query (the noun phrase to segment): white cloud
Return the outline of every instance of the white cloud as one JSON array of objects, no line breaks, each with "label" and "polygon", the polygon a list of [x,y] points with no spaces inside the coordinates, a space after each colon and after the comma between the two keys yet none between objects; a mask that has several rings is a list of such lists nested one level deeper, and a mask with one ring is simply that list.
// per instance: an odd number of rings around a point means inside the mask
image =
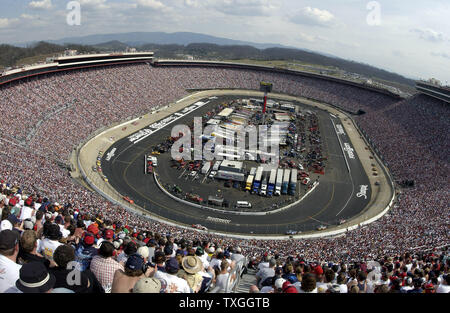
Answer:
[{"label": "white cloud", "polygon": [[10,23],[9,20],[10,19],[4,18],[0,18],[0,28],[4,28],[8,27]]},{"label": "white cloud", "polygon": [[307,34],[303,33],[299,32],[301,33],[296,33],[297,37],[298,38],[302,41],[311,42],[328,41],[329,41],[328,38],[319,35]]},{"label": "white cloud", "polygon": [[279,1],[271,0],[184,0],[185,6],[198,9],[199,8],[212,9],[217,11],[228,15],[247,16],[266,16],[273,15],[274,11],[279,9]]},{"label": "white cloud", "polygon": [[20,17],[24,19],[31,20],[37,18],[37,16],[35,16],[27,14],[21,14],[21,15]]},{"label": "white cloud", "polygon": [[450,60],[450,53],[440,52],[432,52],[431,55],[438,57],[440,57],[445,58]]},{"label": "white cloud", "polygon": [[8,28],[14,26],[14,24],[18,22],[18,19],[16,18],[9,19],[7,18],[0,18],[0,29],[4,28]]},{"label": "white cloud", "polygon": [[168,8],[161,2],[156,0],[137,0],[137,4],[140,6],[147,8],[149,8],[155,10],[163,10]]},{"label": "white cloud", "polygon": [[29,7],[35,9],[48,9],[52,8],[52,1],[50,0],[43,0],[41,1],[32,1],[29,3]]},{"label": "white cloud", "polygon": [[297,12],[297,14],[292,17],[291,21],[298,24],[312,25],[313,26],[329,27],[335,24],[335,19],[334,15],[330,12],[326,10],[322,10],[317,8],[313,8],[308,6],[303,8]]},{"label": "white cloud", "polygon": [[111,7],[107,4],[107,0],[79,0],[82,8],[84,7],[96,9],[108,9]]},{"label": "white cloud", "polygon": [[417,33],[421,39],[423,39],[427,41],[436,42],[443,42],[448,40],[447,36],[444,33],[436,31],[432,29],[428,28],[422,29],[416,28],[411,30],[411,32]]},{"label": "white cloud", "polygon": [[200,4],[198,0],[184,0],[184,5],[190,7],[196,8],[200,7]]}]

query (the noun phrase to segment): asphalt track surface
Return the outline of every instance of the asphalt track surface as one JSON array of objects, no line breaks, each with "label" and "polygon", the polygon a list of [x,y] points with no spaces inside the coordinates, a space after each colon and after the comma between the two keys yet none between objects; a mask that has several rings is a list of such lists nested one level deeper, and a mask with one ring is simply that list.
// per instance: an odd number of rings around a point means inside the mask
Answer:
[{"label": "asphalt track surface", "polygon": [[[342,149],[346,143],[350,150],[353,146],[345,132],[338,134],[336,126],[344,122],[332,116],[327,112],[302,104],[303,108],[317,112],[319,119],[321,133],[328,156],[328,163],[325,176],[321,176],[319,186],[300,203],[286,210],[268,215],[256,216],[238,215],[214,212],[186,205],[172,199],[160,191],[155,182],[153,176],[144,174],[144,155],[150,152],[152,147],[165,140],[170,134],[172,127],[178,124],[188,124],[193,121],[194,117],[201,116],[219,104],[232,99],[248,97],[236,95],[218,98],[214,100],[206,99],[199,100],[208,103],[195,111],[162,128],[136,143],[130,142],[129,137],[124,138],[112,145],[104,154],[102,160],[102,169],[112,187],[124,196],[128,196],[138,205],[151,214],[185,225],[200,224],[211,230],[228,233],[241,234],[279,235],[284,233],[288,230],[294,230],[304,232],[316,230],[317,226],[322,225],[328,226],[337,225],[340,219],[348,220],[357,215],[364,210],[371,197],[371,190],[369,180],[356,153]],[[227,223],[213,222],[207,217],[229,221]],[[361,194],[361,186],[368,186],[365,196]],[[107,154],[115,149],[114,155],[108,159]]]}]

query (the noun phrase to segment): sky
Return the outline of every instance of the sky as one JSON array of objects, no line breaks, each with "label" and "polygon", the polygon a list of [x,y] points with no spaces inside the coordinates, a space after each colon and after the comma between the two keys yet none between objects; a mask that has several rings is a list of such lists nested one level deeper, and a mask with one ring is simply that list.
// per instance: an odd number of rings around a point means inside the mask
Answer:
[{"label": "sky", "polygon": [[[194,32],[233,39],[261,43],[276,43],[325,53],[379,67],[415,79],[436,78],[444,84],[450,85],[450,0],[381,0],[377,1],[361,0],[153,0],[0,0],[0,43],[16,43],[43,40],[53,40],[69,37],[99,34],[133,32],[137,31]],[[78,2],[80,9],[80,26],[67,22],[68,14],[75,22],[76,12],[71,2]]]}]

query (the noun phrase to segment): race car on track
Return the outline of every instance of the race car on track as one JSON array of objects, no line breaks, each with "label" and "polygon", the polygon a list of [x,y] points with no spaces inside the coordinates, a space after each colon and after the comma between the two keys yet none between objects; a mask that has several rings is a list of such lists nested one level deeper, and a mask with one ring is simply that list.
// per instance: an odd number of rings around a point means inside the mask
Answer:
[{"label": "race car on track", "polygon": [[205,230],[207,230],[207,227],[203,226],[200,224],[193,224],[192,227],[196,229]]},{"label": "race car on track", "polygon": [[123,200],[124,200],[130,203],[131,204],[135,203],[134,202],[134,200],[132,200],[127,196],[123,196]]}]

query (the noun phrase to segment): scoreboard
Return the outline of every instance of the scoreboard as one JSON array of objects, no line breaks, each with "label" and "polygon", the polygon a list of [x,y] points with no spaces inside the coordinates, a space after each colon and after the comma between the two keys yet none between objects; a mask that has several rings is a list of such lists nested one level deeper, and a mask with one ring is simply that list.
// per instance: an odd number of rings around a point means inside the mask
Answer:
[{"label": "scoreboard", "polygon": [[264,82],[260,82],[260,91],[267,93],[268,93],[272,92],[273,86],[273,84],[272,83]]}]

